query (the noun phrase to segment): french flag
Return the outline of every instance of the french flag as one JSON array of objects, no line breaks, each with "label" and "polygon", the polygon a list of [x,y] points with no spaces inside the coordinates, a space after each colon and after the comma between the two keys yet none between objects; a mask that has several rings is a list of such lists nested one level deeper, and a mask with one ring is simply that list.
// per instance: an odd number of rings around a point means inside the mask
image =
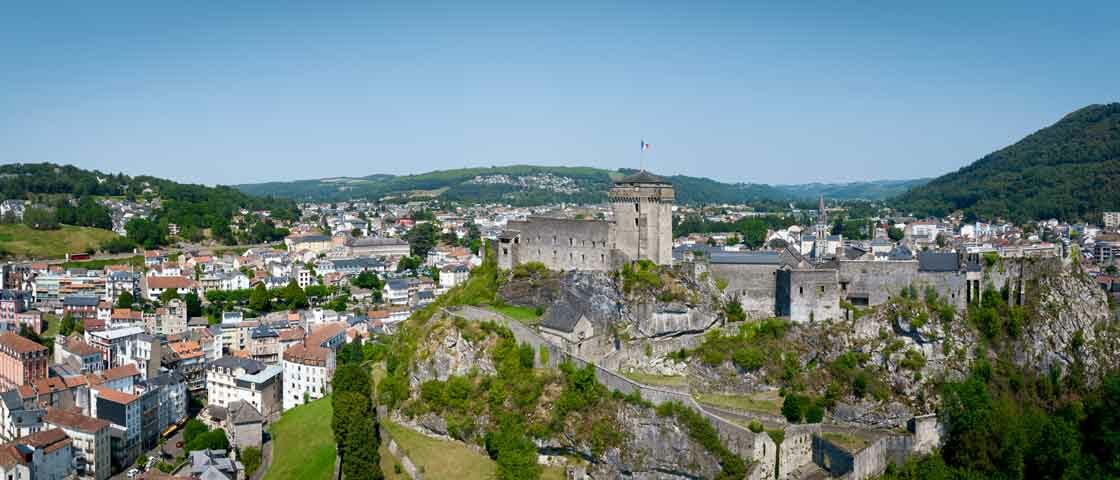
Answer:
[{"label": "french flag", "polygon": [[650,149],[651,148],[651,144],[646,143],[643,139],[641,142],[641,151],[644,152]]}]

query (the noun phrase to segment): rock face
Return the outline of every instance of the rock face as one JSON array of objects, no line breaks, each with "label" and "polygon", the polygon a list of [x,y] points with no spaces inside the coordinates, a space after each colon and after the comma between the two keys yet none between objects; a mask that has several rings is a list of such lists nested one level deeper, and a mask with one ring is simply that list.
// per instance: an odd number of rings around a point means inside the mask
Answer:
[{"label": "rock face", "polygon": [[[1037,309],[1037,318],[1025,324],[1021,338],[1017,345],[1015,360],[1020,365],[1033,365],[1044,373],[1055,367],[1067,373],[1076,362],[1082,362],[1087,379],[1093,380],[1109,369],[1117,367],[1117,335],[1114,318],[1109,310],[1105,293],[1086,277],[1079,274],[1055,274],[1053,265],[1033,263],[1021,266],[1023,271],[1018,282],[1010,279],[1008,285],[1023,285],[1022,299],[1028,307]],[[1037,299],[1037,308],[1032,304]]]},{"label": "rock face", "polygon": [[589,461],[585,478],[598,479],[615,479],[622,478],[646,480],[671,480],[713,478],[721,471],[718,459],[689,437],[688,433],[674,419],[658,417],[652,410],[626,405],[618,411],[618,423],[626,438],[621,447],[608,449],[599,456],[592,455],[590,446],[572,444],[562,435],[542,446],[542,450],[579,456]]},{"label": "rock face", "polygon": [[652,338],[702,333],[716,324],[718,320],[717,316],[711,313],[679,303],[658,304],[653,302],[634,305],[629,312],[633,319],[633,329],[643,338]]},{"label": "rock face", "polygon": [[466,375],[473,370],[484,375],[494,374],[496,370],[487,349],[488,345],[474,343],[465,338],[460,330],[449,324],[439,326],[433,329],[419,349],[416,363],[411,371],[410,383],[413,390],[417,392],[420,385],[429,380],[445,381],[452,375]]}]

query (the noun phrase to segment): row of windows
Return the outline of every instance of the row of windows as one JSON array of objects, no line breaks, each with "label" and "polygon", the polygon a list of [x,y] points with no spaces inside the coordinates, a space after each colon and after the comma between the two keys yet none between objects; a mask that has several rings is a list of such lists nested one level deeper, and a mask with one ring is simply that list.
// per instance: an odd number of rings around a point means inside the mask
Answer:
[{"label": "row of windows", "polygon": [[[580,263],[587,264],[587,255],[581,253],[580,258]],[[552,258],[555,262],[559,257],[559,254],[557,250],[552,250]],[[569,252],[569,262],[575,262],[574,252]],[[600,263],[606,263],[605,254],[599,254],[600,259],[599,260]],[[541,249],[537,249],[537,258],[543,258],[543,253]]]},{"label": "row of windows", "polygon": [[[605,247],[607,242],[604,240],[590,240],[590,247],[594,248],[597,247]],[[577,246],[577,243],[573,237],[568,237],[568,246],[573,247]],[[587,247],[588,240],[581,239],[578,243],[578,246],[583,247]],[[553,235],[551,244],[555,245],[559,244],[559,238]],[[535,241],[539,244],[542,240],[541,235],[537,235]],[[514,243],[519,243],[519,237],[515,237]],[[527,238],[526,241],[527,244],[532,243],[531,239]]]}]

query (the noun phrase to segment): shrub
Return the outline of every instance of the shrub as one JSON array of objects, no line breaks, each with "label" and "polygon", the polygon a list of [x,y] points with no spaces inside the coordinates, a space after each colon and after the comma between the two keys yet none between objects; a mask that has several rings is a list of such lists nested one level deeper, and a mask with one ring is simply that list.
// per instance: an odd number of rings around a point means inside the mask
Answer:
[{"label": "shrub", "polygon": [[819,423],[823,421],[825,413],[824,407],[818,402],[815,402],[807,408],[805,414],[805,423]]},{"label": "shrub", "polygon": [[756,371],[764,366],[766,359],[765,353],[759,348],[753,346],[749,346],[738,349],[733,355],[732,360],[738,367],[746,371]]},{"label": "shrub", "polygon": [[805,397],[794,393],[788,393],[785,398],[781,410],[784,417],[791,423],[800,423],[804,418],[805,405],[806,401]]},{"label": "shrub", "polygon": [[752,420],[748,426],[749,430],[755,433],[761,433],[764,429],[763,425],[757,420]]},{"label": "shrub", "polygon": [[899,364],[902,368],[914,371],[920,370],[925,366],[926,360],[922,353],[914,349],[910,349],[905,352],[903,360]]}]

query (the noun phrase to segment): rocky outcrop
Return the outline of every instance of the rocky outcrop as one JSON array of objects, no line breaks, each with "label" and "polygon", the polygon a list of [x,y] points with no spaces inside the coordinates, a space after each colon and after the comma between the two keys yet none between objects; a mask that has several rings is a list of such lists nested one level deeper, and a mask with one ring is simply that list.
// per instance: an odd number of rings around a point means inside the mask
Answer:
[{"label": "rocky outcrop", "polygon": [[622,446],[607,449],[599,456],[592,455],[590,445],[572,443],[569,436],[562,435],[541,445],[543,452],[576,456],[587,460],[586,478],[597,479],[613,479],[624,478],[646,480],[668,480],[714,478],[721,470],[718,459],[689,437],[688,433],[675,419],[656,416],[652,409],[625,405],[619,409],[617,416],[618,425],[625,437]]},{"label": "rocky outcrop", "polygon": [[661,304],[650,302],[635,305],[628,310],[633,320],[633,329],[640,338],[652,338],[702,333],[717,324],[719,318],[712,313],[680,303],[669,303]]},{"label": "rocky outcrop", "polygon": [[493,340],[488,337],[473,342],[464,337],[463,333],[446,319],[439,319],[440,324],[433,328],[418,349],[415,364],[411,371],[410,383],[413,391],[417,391],[420,385],[429,380],[445,381],[452,375],[466,375],[474,371],[483,375],[494,374],[496,371],[487,349]]}]

